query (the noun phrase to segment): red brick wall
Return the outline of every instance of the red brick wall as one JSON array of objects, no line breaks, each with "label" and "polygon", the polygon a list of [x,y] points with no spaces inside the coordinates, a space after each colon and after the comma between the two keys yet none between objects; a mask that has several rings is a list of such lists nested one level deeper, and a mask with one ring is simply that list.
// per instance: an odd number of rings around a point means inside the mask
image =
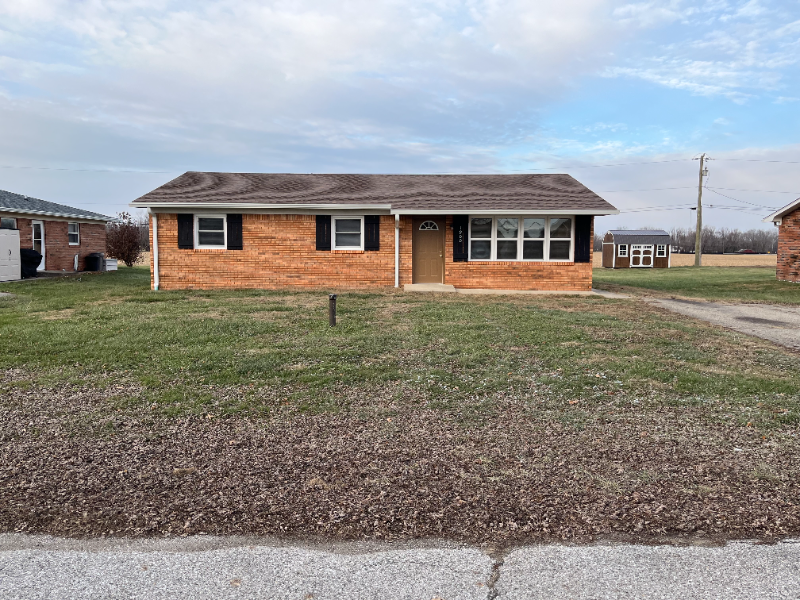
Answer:
[{"label": "red brick wall", "polygon": [[394,216],[382,216],[380,223],[380,251],[316,251],[316,221],[313,215],[243,214],[243,250],[207,249],[179,250],[177,242],[177,214],[158,214],[158,241],[160,289],[260,288],[269,289],[288,287],[337,287],[360,288],[394,285]]},{"label": "red brick wall", "polygon": [[[243,251],[198,249],[184,250],[177,248],[177,216],[173,214],[158,214],[158,238],[160,289],[262,288],[273,289],[286,287],[351,288],[387,287],[394,286],[394,216],[380,216],[380,250],[367,252],[316,251],[316,223],[314,215],[243,214]],[[538,290],[591,290],[592,263],[532,263],[528,262],[454,263],[452,259],[452,217],[447,217],[445,282],[457,287]],[[400,222],[400,286],[412,282],[412,218],[403,216]]]},{"label": "red brick wall", "polygon": [[779,228],[779,235],[777,255],[777,279],[787,281],[796,282],[800,282],[800,207],[782,219],[782,223]]},{"label": "red brick wall", "polygon": [[20,248],[32,248],[32,220],[41,220],[44,224],[45,252],[45,270],[58,271],[64,270],[72,272],[74,265],[74,255],[79,254],[79,271],[85,269],[85,258],[89,253],[106,252],[106,228],[104,223],[79,223],[79,245],[68,245],[68,220],[34,219],[16,217],[17,227],[20,232]]}]

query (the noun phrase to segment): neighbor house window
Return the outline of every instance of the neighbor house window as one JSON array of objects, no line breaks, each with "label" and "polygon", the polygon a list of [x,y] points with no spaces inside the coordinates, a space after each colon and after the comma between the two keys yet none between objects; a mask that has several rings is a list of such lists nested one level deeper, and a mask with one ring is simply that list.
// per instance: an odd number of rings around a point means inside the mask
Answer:
[{"label": "neighbor house window", "polygon": [[621,257],[627,257],[628,255],[628,245],[626,244],[620,244],[618,247],[618,256]]},{"label": "neighbor house window", "polygon": [[548,217],[504,216],[502,217],[471,217],[470,222],[470,260],[528,261],[563,260],[570,261],[572,254],[573,230],[572,217]]},{"label": "neighbor house window", "polygon": [[363,217],[334,217],[333,222],[334,241],[333,250],[363,250]]},{"label": "neighbor house window", "polygon": [[667,246],[665,245],[657,245],[656,257],[666,257],[667,255]]},{"label": "neighbor house window", "polygon": [[69,245],[79,245],[80,241],[79,232],[79,223],[68,223],[68,241]]},{"label": "neighbor house window", "polygon": [[195,247],[200,249],[207,248],[227,248],[227,225],[225,215],[195,215],[195,225],[196,239]]},{"label": "neighbor house window", "polygon": [[17,229],[16,218],[0,218],[0,229]]}]

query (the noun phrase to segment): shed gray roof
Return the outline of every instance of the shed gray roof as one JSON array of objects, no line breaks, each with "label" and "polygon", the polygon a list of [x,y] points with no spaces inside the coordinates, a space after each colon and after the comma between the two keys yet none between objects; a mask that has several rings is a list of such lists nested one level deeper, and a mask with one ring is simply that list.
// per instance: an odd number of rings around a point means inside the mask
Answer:
[{"label": "shed gray roof", "polygon": [[504,175],[500,174],[471,175],[297,174],[188,172],[135,200],[131,205],[142,207],[214,207],[234,205],[244,208],[284,207],[289,206],[303,208],[358,206],[389,209],[395,212],[434,211],[482,211],[505,210],[534,211],[571,211],[588,214],[616,214],[616,208],[570,176],[563,174]]},{"label": "shed gray roof", "polygon": [[670,234],[663,230],[610,230],[607,232],[613,235],[614,244],[671,244],[671,239]]},{"label": "shed gray roof", "polygon": [[49,216],[95,220],[108,222],[116,219],[101,214],[43,200],[3,190],[0,190],[0,212],[6,212],[26,214],[41,216]]}]

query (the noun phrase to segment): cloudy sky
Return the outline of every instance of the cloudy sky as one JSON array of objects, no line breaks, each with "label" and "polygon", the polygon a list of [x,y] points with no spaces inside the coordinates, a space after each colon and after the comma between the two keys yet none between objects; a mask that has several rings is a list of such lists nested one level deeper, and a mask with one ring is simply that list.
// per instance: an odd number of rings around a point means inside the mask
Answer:
[{"label": "cloudy sky", "polygon": [[711,155],[705,217],[708,225],[746,228],[761,227],[760,218],[800,196],[800,4],[797,0],[732,0],[627,2],[611,0],[339,0],[193,0],[0,0],[0,188],[113,215],[130,201],[187,170],[281,172],[452,173],[568,172],[624,211],[620,216],[604,218],[597,227],[691,226],[694,216],[686,207],[696,202],[698,153]]}]

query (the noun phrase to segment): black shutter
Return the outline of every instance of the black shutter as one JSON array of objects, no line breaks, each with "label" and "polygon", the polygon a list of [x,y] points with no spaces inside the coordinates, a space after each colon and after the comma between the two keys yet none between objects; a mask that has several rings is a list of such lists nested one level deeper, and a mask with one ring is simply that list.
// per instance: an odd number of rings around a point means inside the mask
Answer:
[{"label": "black shutter", "polygon": [[574,262],[579,263],[591,262],[591,251],[593,243],[591,232],[592,224],[592,215],[576,215],[575,240]]},{"label": "black shutter", "polygon": [[243,239],[242,214],[227,214],[227,250],[243,250]]},{"label": "black shutter", "polygon": [[178,249],[193,249],[194,246],[193,241],[194,236],[193,233],[193,223],[194,219],[192,214],[178,214]]},{"label": "black shutter", "polygon": [[331,251],[331,215],[316,215],[316,250],[321,251]]},{"label": "black shutter", "polygon": [[365,226],[364,251],[378,251],[380,248],[380,216],[372,215],[366,215],[364,218]]},{"label": "black shutter", "polygon": [[468,235],[469,219],[467,215],[453,215],[453,262],[464,262],[468,261]]}]

